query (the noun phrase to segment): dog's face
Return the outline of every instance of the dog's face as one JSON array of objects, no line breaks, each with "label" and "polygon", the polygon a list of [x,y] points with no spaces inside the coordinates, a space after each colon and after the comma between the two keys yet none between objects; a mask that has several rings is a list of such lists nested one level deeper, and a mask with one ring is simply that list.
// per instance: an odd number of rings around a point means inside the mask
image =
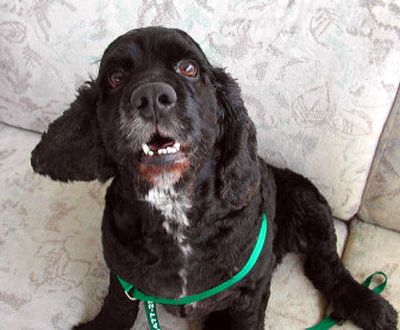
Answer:
[{"label": "dog's face", "polygon": [[186,178],[194,178],[208,159],[214,159],[217,163],[216,184],[221,198],[236,208],[247,202],[260,182],[256,148],[255,130],[242,101],[239,88],[235,81],[221,69],[213,67],[208,61],[198,44],[183,31],[158,27],[152,27],[130,31],[113,41],[104,53],[97,78],[81,87],[77,98],[63,115],[50,125],[48,132],[43,135],[42,140],[32,153],[32,165],[35,171],[57,180],[105,180],[113,176],[125,179],[135,178],[148,184],[163,187],[170,186]]},{"label": "dog's face", "polygon": [[155,28],[148,28],[129,32],[113,42],[105,52],[101,62],[99,75],[96,81],[99,91],[97,114],[106,150],[115,163],[126,169],[136,169],[142,178],[155,185],[167,186],[177,182],[187,172],[194,173],[214,150],[214,146],[219,136],[222,113],[217,101],[216,90],[212,83],[212,68],[200,48],[183,32],[175,30]]}]

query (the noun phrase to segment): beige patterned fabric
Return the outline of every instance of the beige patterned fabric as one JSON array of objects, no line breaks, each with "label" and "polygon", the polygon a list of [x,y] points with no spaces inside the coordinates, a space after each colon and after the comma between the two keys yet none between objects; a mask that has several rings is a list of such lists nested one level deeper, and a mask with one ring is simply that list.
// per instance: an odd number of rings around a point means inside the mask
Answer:
[{"label": "beige patterned fabric", "polygon": [[[73,324],[92,318],[98,311],[107,289],[108,272],[103,259],[100,236],[100,227],[106,186],[95,182],[87,183],[62,184],[34,174],[30,167],[30,152],[39,139],[38,134],[0,125],[0,182],[2,187],[0,196],[0,330],[37,330],[70,329]],[[325,306],[323,299],[304,276],[301,267],[301,258],[290,254],[277,269],[273,279],[271,299],[267,312],[267,320],[266,329],[277,330],[298,330],[314,324],[322,317]],[[172,317],[160,308],[160,322],[164,330],[187,330],[187,325],[183,320]],[[342,252],[347,233],[346,224],[336,220],[335,225],[339,239],[338,250]],[[134,330],[148,330],[142,308]]]},{"label": "beige patterned fabric", "polygon": [[102,51],[111,40],[130,29],[150,25],[163,25],[182,28],[190,33],[201,45],[213,63],[227,68],[238,80],[243,89],[244,99],[258,128],[260,152],[276,165],[289,167],[309,177],[315,182],[332,205],[335,216],[348,220],[359,208],[362,192],[378,139],[394,98],[400,75],[400,35],[399,4],[397,0],[368,0],[334,1],[218,0],[154,0],[128,1],[90,0],[86,1],[66,0],[0,0],[0,120],[18,126],[40,131],[45,129],[49,121],[58,116],[74,98],[74,91],[88,76],[88,72],[95,76]]},{"label": "beige patterned fabric", "polygon": [[364,193],[361,207],[359,215],[361,219],[385,227],[400,231],[400,88],[390,115],[385,126],[368,180]]},{"label": "beige patterned fabric", "polygon": [[[351,222],[350,231],[343,258],[344,263],[357,280],[361,282],[369,275],[377,271],[383,271],[388,277],[388,284],[382,295],[389,300],[397,311],[400,311],[400,234],[394,231],[384,229],[374,225],[368,224],[358,220],[355,220]],[[335,327],[331,330],[347,329],[348,330],[359,329],[347,321],[342,327]],[[400,321],[397,326],[400,328]]]},{"label": "beige patterned fabric", "polygon": [[34,174],[30,167],[30,152],[40,138],[38,134],[0,126],[0,180],[1,184],[0,199],[0,329],[67,329],[80,318],[93,314],[105,292],[107,280],[107,272],[101,255],[100,224],[104,202],[104,187],[96,183],[80,183],[67,185],[58,183]]}]

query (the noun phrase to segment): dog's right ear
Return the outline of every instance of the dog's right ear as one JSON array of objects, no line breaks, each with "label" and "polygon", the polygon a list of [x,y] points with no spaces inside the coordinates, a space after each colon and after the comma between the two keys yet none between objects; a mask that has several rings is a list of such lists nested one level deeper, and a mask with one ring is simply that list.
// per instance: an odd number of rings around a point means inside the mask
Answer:
[{"label": "dog's right ear", "polygon": [[111,160],[106,156],[105,149],[102,142],[96,110],[97,94],[95,90],[94,82],[88,82],[79,89],[77,98],[71,105],[69,109],[64,112],[63,115],[50,124],[47,133],[43,133],[41,141],[34,149],[31,156],[31,163],[34,171],[40,174],[50,176],[53,180],[68,181],[87,181],[96,180],[105,181],[114,175],[114,166]]},{"label": "dog's right ear", "polygon": [[247,205],[259,187],[260,181],[260,171],[257,153],[257,143],[255,126],[249,116],[244,104],[239,86],[234,79],[221,68],[212,68],[212,75],[213,83],[216,89],[216,95],[221,108],[223,110],[220,141],[219,142],[221,153],[220,159],[218,165],[218,178],[220,198],[233,208],[239,209]]}]

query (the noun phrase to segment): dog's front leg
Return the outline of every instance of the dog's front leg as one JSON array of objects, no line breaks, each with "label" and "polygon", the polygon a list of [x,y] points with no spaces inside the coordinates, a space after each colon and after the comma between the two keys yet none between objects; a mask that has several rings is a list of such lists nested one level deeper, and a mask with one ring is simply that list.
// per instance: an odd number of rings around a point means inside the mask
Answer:
[{"label": "dog's front leg", "polygon": [[317,288],[324,293],[328,301],[332,303],[334,311],[332,315],[334,319],[339,321],[351,319],[357,325],[366,330],[395,330],[397,322],[397,313],[387,300],[370,290],[364,287],[354,280],[350,273],[346,270],[336,252],[331,250],[321,248],[320,252],[315,250],[309,253],[306,258],[305,269],[306,274],[313,284]]},{"label": "dog's front leg", "polygon": [[274,169],[274,173],[278,189],[277,199],[278,203],[275,221],[278,226],[277,234],[274,240],[274,250],[280,259],[286,252],[300,252],[306,256],[304,267],[306,276],[310,279],[314,286],[322,292],[333,307],[334,312],[332,316],[337,320],[351,320],[362,329],[369,330],[397,330],[397,313],[388,301],[358,283],[344,266],[337,252],[335,230],[331,211],[327,202],[309,180],[288,170]]},{"label": "dog's front leg", "polygon": [[267,306],[270,294],[270,281],[262,286],[258,286],[256,291],[251,290],[243,292],[241,296],[232,303],[231,307],[222,311],[215,312],[211,314],[204,324],[204,330],[252,330],[263,330],[264,328],[265,311]]},{"label": "dog's front leg", "polygon": [[111,273],[108,293],[104,300],[103,305],[98,315],[91,321],[77,325],[72,329],[93,330],[115,330],[130,329],[133,325],[136,319],[138,311],[138,301],[132,301],[128,299],[117,279],[115,274]]},{"label": "dog's front leg", "polygon": [[235,303],[234,303],[230,309],[230,330],[241,330],[245,329],[252,330],[263,330],[264,328],[265,312],[268,302],[270,294],[270,280],[265,287],[258,287],[256,292],[252,292],[254,291],[244,293],[240,299]]}]

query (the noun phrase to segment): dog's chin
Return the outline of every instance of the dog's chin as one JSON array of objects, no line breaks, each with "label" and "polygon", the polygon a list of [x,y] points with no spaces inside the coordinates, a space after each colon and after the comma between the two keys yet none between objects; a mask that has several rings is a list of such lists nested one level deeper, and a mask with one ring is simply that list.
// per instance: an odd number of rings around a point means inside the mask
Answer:
[{"label": "dog's chin", "polygon": [[171,186],[172,185],[179,181],[185,171],[189,166],[189,160],[182,152],[177,155],[145,156],[144,156],[139,164],[139,175],[154,186],[163,187]]}]

